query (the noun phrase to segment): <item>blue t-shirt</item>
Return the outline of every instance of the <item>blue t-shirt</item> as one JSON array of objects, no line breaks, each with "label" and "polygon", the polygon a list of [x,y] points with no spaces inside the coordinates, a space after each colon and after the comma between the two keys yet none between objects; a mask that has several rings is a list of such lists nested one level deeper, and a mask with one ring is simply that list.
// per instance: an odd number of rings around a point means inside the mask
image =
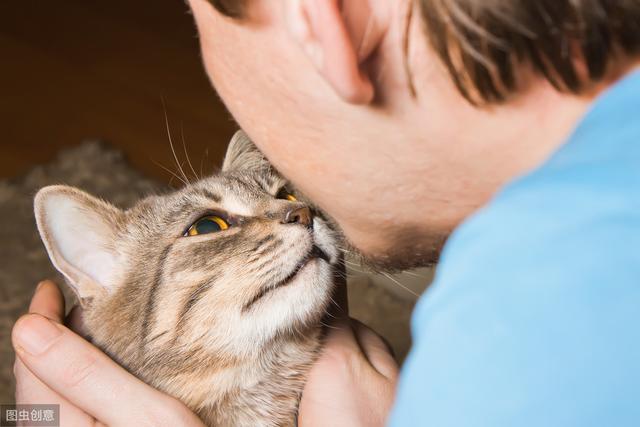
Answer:
[{"label": "blue t-shirt", "polygon": [[640,73],[633,73],[598,99],[569,139],[543,166],[508,185],[486,206],[457,229],[445,247],[434,284],[421,299],[413,316],[414,346],[402,372],[396,403],[390,419],[390,426],[434,426],[526,426],[640,426]]}]

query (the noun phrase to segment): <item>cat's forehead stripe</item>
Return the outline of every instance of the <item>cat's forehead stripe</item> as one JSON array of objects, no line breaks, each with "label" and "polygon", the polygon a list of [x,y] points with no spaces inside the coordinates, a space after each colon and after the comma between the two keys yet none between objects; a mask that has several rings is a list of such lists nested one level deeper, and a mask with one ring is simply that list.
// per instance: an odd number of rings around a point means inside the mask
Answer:
[{"label": "cat's forehead stripe", "polygon": [[280,185],[281,180],[275,176],[229,173],[208,178],[185,188],[173,197],[155,199],[154,210],[147,213],[161,213],[166,222],[187,221],[193,216],[194,210],[201,210],[207,208],[219,208],[232,214],[244,216],[252,216],[256,214],[256,209],[260,209],[266,200],[273,198],[273,193],[277,191],[276,184]]},{"label": "cat's forehead stripe", "polygon": [[193,190],[195,194],[196,194],[200,195],[217,203],[221,203],[222,197],[217,193],[215,193],[208,189],[204,188],[197,188]]},{"label": "cat's forehead stripe", "polygon": [[145,347],[155,310],[157,293],[161,282],[163,282],[164,266],[173,245],[172,243],[165,246],[161,252],[156,265],[155,278],[150,289],[148,290],[147,301],[143,316],[141,328],[141,344],[140,351],[143,352]]},{"label": "cat's forehead stripe", "polygon": [[252,194],[257,196],[259,195],[263,195],[265,190],[261,186],[256,180],[251,177],[245,176],[234,176],[230,177],[236,186],[240,187],[245,191]]}]

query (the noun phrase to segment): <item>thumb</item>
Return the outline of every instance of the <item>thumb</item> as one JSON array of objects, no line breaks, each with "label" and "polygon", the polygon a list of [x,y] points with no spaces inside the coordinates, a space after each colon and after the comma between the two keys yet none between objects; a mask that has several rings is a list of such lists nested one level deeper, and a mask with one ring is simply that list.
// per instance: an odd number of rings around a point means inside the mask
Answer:
[{"label": "thumb", "polygon": [[181,403],[147,385],[126,371],[98,349],[64,326],[38,314],[27,314],[17,321],[12,332],[12,340],[17,355],[29,370],[53,390],[98,420],[110,426],[143,425],[173,426],[194,425],[202,426],[200,420]]}]

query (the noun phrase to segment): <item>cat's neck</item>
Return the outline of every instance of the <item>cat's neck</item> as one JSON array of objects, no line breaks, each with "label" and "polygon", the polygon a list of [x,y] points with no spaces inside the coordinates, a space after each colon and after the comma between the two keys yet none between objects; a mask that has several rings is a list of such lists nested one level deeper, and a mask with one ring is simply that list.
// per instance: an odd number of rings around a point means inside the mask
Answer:
[{"label": "cat's neck", "polygon": [[322,329],[318,326],[295,335],[277,337],[272,343],[251,357],[237,360],[231,365],[221,366],[214,356],[208,368],[201,366],[197,373],[190,369],[183,374],[179,373],[160,378],[152,378],[144,375],[150,383],[184,402],[201,416],[205,422],[215,425],[262,425],[262,420],[273,420],[277,418],[278,422],[263,423],[267,425],[288,425],[295,417],[300,396],[309,370],[319,353]]},{"label": "cat's neck", "polygon": [[99,317],[89,316],[89,325],[95,333],[96,343],[135,375],[156,388],[179,399],[197,413],[207,424],[219,426],[230,425],[293,425],[300,397],[308,371],[320,352],[322,329],[319,323],[310,326],[291,328],[296,332],[282,333],[242,356],[230,356],[194,347],[184,351],[181,346],[166,335],[158,338],[151,346],[142,341],[127,339],[126,322],[118,329],[105,328]]},{"label": "cat's neck", "polygon": [[300,398],[308,372],[319,353],[320,347],[320,327],[310,332],[308,336],[287,342],[285,341],[273,347],[268,355],[260,361],[248,362],[232,372],[226,373],[237,382],[238,378],[246,378],[243,384],[237,384],[237,389],[230,388],[228,393],[213,405],[201,412],[201,417],[215,420],[214,425],[262,425],[261,420],[271,420],[263,425],[294,425]]}]

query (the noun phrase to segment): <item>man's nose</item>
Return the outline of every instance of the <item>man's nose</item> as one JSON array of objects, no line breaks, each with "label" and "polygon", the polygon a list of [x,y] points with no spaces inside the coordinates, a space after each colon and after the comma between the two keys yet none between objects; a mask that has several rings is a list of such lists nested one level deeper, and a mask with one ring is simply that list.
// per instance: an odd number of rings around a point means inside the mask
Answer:
[{"label": "man's nose", "polygon": [[284,214],[282,218],[281,223],[286,224],[299,224],[308,227],[312,227],[313,221],[313,215],[309,207],[305,206],[294,206],[285,210]]}]

